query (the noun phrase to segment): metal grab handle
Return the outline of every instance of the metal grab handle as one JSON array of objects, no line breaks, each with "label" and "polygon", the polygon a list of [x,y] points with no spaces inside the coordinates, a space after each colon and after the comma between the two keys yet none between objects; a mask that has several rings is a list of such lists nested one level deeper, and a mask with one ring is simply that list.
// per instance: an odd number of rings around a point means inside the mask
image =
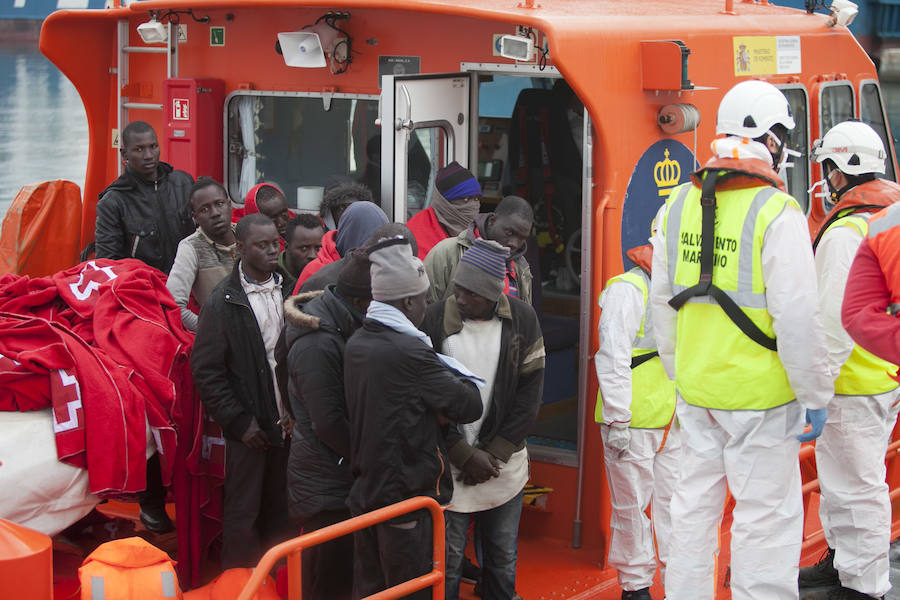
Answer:
[{"label": "metal grab handle", "polygon": [[402,129],[406,129],[410,130],[414,129],[415,125],[411,118],[411,98],[408,90],[406,86],[402,84],[400,84],[399,88],[405,96],[407,106],[406,107],[406,119],[401,119],[398,117],[395,121],[395,128],[398,132]]}]

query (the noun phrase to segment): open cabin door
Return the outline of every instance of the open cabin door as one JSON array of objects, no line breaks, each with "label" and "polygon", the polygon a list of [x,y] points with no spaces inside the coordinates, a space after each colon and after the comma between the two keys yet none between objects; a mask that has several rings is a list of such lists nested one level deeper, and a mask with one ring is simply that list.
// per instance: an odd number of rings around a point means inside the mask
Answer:
[{"label": "open cabin door", "polygon": [[471,170],[470,157],[478,156],[473,148],[476,138],[477,119],[473,118],[476,106],[477,84],[475,73],[452,73],[421,75],[384,75],[382,81],[381,108],[381,152],[382,160],[381,192],[382,206],[391,221],[404,222],[417,211],[429,206],[436,171],[454,160]]}]

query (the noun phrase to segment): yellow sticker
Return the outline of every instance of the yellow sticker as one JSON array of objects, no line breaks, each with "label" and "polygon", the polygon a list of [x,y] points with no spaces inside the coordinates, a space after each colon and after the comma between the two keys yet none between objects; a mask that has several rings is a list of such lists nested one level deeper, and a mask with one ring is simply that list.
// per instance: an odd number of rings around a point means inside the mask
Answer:
[{"label": "yellow sticker", "polygon": [[797,73],[801,72],[801,40],[799,36],[735,36],[733,40],[733,51],[734,71],[736,76],[748,76]]}]

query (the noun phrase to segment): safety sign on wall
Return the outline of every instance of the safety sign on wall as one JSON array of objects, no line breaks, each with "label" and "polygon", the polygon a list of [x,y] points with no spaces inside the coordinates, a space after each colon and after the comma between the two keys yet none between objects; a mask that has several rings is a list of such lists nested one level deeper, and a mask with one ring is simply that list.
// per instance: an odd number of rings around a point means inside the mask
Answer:
[{"label": "safety sign on wall", "polygon": [[420,73],[420,56],[396,56],[382,55],[378,57],[378,72],[379,88],[382,88],[382,76],[387,75],[403,75],[416,74]]},{"label": "safety sign on wall", "polygon": [[189,99],[177,98],[173,98],[172,115],[172,120],[181,120],[186,121],[190,119]]},{"label": "safety sign on wall", "polygon": [[801,38],[797,36],[735,36],[733,40],[733,55],[734,71],[736,76],[747,76],[801,73]]},{"label": "safety sign on wall", "polygon": [[225,27],[215,27],[210,27],[210,47],[221,47],[225,46]]}]

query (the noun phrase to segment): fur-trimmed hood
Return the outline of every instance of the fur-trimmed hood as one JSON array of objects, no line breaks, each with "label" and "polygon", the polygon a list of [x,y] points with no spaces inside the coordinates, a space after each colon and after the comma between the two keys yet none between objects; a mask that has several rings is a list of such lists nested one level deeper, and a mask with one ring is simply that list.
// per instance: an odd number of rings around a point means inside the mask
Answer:
[{"label": "fur-trimmed hood", "polygon": [[287,299],[284,304],[284,316],[286,321],[298,327],[303,327],[315,330],[319,328],[320,322],[320,317],[303,312],[304,305],[324,293],[324,289],[319,291],[307,292],[292,296]]},{"label": "fur-trimmed hood", "polygon": [[336,296],[334,292],[334,286],[328,286],[325,290],[302,293],[287,299],[284,304],[285,326],[285,340],[288,350],[299,337],[317,332],[321,332],[340,336],[347,340],[362,323],[362,319],[357,317],[351,310],[346,303]]}]

